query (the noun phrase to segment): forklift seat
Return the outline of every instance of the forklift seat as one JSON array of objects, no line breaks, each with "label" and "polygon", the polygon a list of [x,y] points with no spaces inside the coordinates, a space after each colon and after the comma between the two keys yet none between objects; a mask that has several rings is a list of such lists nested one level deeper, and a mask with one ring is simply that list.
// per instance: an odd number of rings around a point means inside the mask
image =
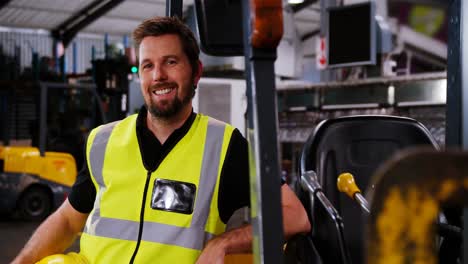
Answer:
[{"label": "forklift seat", "polygon": [[[413,119],[401,117],[377,115],[364,115],[362,116],[349,116],[326,120],[320,123],[309,137],[304,146],[301,158],[301,172],[312,170],[316,172],[318,181],[322,187],[323,192],[340,214],[344,224],[344,239],[351,262],[355,264],[364,263],[364,216],[358,204],[339,192],[337,188],[337,178],[340,173],[348,172],[354,175],[356,183],[360,186],[362,193],[366,193],[371,176],[381,164],[397,151],[407,147],[425,145],[438,149],[438,145],[427,129],[420,123]],[[312,231],[306,236],[296,241],[295,247],[315,247],[308,250],[301,250],[301,252],[317,252],[316,256],[302,256],[302,263],[320,263],[327,264],[344,263],[343,258],[340,254],[336,224],[329,216],[322,205],[318,201],[314,201],[314,194],[310,194],[298,186],[298,195],[305,207],[312,225]]]}]

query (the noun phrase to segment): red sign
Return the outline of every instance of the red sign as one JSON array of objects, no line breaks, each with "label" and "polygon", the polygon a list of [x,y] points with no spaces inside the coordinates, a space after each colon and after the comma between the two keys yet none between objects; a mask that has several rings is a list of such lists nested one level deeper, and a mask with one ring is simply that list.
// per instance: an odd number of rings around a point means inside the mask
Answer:
[{"label": "red sign", "polygon": [[317,69],[322,70],[326,69],[327,67],[326,47],[326,38],[322,37],[318,37],[320,38],[316,38],[316,65]]}]

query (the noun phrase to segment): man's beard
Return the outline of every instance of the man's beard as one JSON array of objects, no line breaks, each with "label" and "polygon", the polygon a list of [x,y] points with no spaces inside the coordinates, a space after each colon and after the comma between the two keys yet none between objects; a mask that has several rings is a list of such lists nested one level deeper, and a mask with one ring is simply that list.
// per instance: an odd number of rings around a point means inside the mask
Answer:
[{"label": "man's beard", "polygon": [[176,95],[172,101],[165,102],[164,106],[161,102],[158,104],[150,100],[149,105],[146,102],[146,106],[152,116],[154,117],[166,119],[174,116],[178,114],[184,106],[186,106],[191,101],[192,95],[193,92],[187,92],[189,93],[185,94],[182,100]]}]

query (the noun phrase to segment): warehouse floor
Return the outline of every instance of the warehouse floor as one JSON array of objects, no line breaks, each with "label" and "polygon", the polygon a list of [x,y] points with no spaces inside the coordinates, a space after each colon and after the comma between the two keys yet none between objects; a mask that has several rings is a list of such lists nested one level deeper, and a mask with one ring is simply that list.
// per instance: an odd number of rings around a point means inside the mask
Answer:
[{"label": "warehouse floor", "polygon": [[[16,255],[17,255],[24,245],[28,240],[36,228],[39,226],[40,222],[29,222],[0,216],[0,263],[7,263],[11,262]],[[77,252],[79,249],[78,239],[72,246],[69,250]]]}]

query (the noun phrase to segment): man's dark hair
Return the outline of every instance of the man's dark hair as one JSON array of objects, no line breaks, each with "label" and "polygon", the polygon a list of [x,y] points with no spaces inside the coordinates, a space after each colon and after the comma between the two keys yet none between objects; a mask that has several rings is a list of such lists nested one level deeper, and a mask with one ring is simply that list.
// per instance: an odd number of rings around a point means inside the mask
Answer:
[{"label": "man's dark hair", "polygon": [[192,69],[192,74],[195,74],[198,70],[198,65],[199,55],[200,51],[196,40],[191,30],[182,22],[176,17],[153,17],[155,18],[148,19],[144,21],[134,30],[133,34],[133,38],[136,51],[136,54],[138,54],[140,45],[142,41],[145,37],[152,36],[159,36],[169,34],[173,34],[178,35],[182,45],[184,51],[191,65]]}]

